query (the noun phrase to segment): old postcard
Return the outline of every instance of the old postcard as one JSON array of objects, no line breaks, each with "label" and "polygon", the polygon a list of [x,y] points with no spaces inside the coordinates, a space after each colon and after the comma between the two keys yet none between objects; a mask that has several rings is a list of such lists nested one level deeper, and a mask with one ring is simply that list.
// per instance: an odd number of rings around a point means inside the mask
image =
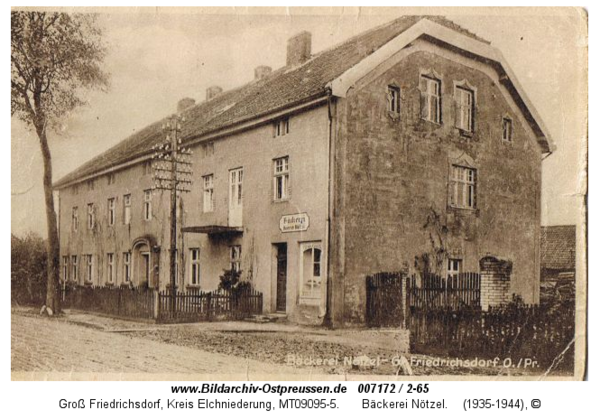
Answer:
[{"label": "old postcard", "polygon": [[587,13],[576,8],[56,8],[52,9],[12,8],[11,15],[12,232],[11,241],[11,368],[13,380],[325,380],[404,379],[423,375],[429,379],[540,380],[583,379],[586,367]]}]

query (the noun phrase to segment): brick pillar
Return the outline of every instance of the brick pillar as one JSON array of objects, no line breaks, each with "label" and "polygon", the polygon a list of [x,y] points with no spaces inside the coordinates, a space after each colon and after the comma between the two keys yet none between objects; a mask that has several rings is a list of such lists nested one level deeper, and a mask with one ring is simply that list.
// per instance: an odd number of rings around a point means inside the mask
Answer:
[{"label": "brick pillar", "polygon": [[482,310],[487,311],[490,306],[495,306],[508,303],[510,302],[509,290],[510,286],[510,278],[512,270],[512,262],[499,259],[493,256],[486,256],[480,260],[481,294],[481,304]]}]

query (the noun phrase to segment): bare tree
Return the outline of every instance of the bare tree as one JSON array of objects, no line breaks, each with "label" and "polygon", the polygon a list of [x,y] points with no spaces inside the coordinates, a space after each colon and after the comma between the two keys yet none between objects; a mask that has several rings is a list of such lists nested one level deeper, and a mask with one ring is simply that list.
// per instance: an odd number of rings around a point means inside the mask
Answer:
[{"label": "bare tree", "polygon": [[48,141],[48,132],[58,125],[62,119],[76,108],[86,103],[80,96],[84,90],[96,88],[105,89],[108,85],[108,76],[101,68],[106,49],[102,42],[101,31],[97,25],[96,16],[91,14],[50,13],[33,11],[12,11],[11,16],[11,115],[18,118],[37,134],[43,159],[43,179],[48,239],[47,244],[48,261],[47,266],[47,287],[46,304],[49,314],[60,311],[59,288],[59,241],[56,215],[53,198],[51,153]]}]

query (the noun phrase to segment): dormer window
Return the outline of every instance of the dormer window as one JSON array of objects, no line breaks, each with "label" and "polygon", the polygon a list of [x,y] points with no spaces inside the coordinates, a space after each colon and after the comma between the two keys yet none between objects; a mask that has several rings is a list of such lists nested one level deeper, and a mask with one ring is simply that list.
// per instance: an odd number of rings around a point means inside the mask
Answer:
[{"label": "dormer window", "polygon": [[285,135],[289,133],[289,118],[284,118],[275,122],[273,126],[274,132],[274,137],[277,137]]}]

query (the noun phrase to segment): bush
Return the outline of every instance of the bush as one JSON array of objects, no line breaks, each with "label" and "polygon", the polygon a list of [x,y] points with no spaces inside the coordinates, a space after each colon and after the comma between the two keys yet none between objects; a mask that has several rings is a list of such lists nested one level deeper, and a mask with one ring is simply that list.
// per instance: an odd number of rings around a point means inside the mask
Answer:
[{"label": "bush", "polygon": [[46,290],[46,268],[47,264],[46,241],[39,236],[31,233],[23,237],[11,236],[11,304],[34,305],[41,305],[45,302]]},{"label": "bush", "polygon": [[250,282],[241,280],[241,271],[229,270],[224,270],[224,271],[220,278],[219,290],[230,291],[235,294],[239,294],[246,290],[251,289],[251,285]]}]

